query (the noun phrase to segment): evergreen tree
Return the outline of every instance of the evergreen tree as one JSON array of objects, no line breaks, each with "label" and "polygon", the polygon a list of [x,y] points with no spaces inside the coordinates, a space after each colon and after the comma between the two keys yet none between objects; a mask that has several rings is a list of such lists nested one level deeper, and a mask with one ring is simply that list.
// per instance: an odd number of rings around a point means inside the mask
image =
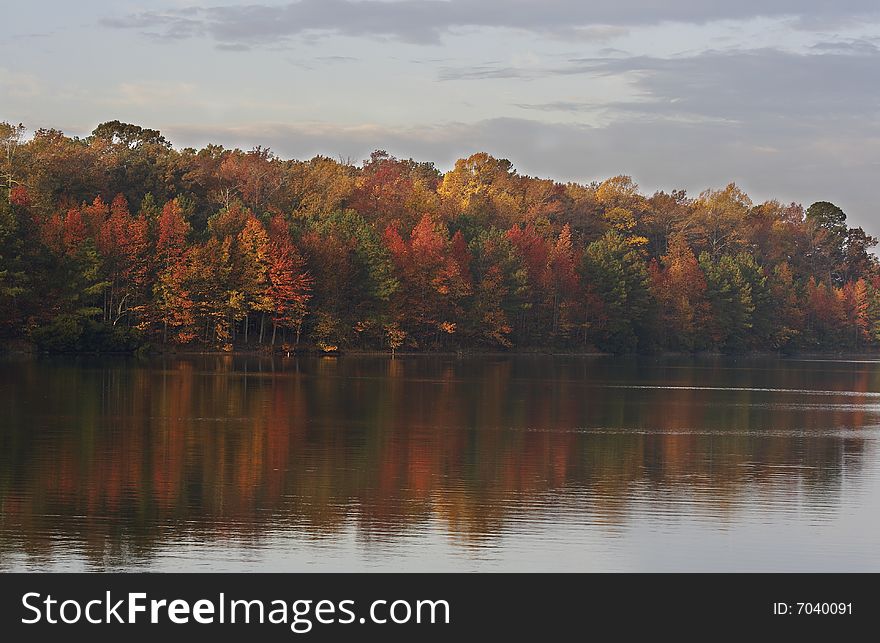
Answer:
[{"label": "evergreen tree", "polygon": [[649,278],[645,263],[640,253],[617,230],[610,230],[602,238],[588,245],[582,264],[583,274],[590,284],[600,306],[595,319],[600,347],[613,351],[630,351],[647,348],[647,324],[652,315],[652,306],[648,288]]}]

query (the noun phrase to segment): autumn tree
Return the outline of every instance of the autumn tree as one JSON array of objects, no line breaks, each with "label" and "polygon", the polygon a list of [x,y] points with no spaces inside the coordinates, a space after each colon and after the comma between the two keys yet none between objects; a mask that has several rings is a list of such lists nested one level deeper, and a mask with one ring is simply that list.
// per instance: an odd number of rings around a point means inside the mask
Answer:
[{"label": "autumn tree", "polygon": [[744,223],[752,204],[748,196],[732,182],[722,190],[707,190],[694,202],[693,224],[688,227],[688,234],[692,235],[698,247],[709,254],[711,258],[717,259],[723,254],[735,254],[742,248]]},{"label": "autumn tree", "polygon": [[241,309],[234,320],[241,323],[244,344],[249,344],[251,313],[273,312],[273,304],[270,292],[271,284],[271,273],[274,260],[270,236],[261,221],[249,213],[235,241],[235,256],[233,260],[235,275],[241,294]]},{"label": "autumn tree", "polygon": [[204,243],[193,246],[187,254],[185,281],[186,292],[192,303],[194,322],[192,339],[200,338],[203,343],[225,350],[231,349],[236,318],[244,315],[244,295],[234,277],[234,261],[233,238],[212,236]]},{"label": "autumn tree", "polygon": [[511,161],[480,152],[459,160],[442,175],[433,164],[395,158],[381,149],[360,165],[320,156],[307,160],[285,160],[260,147],[245,151],[217,146],[177,149],[156,129],[110,120],[82,139],[54,129],[39,129],[28,138],[22,125],[0,124],[0,334],[5,342],[25,338],[48,350],[127,350],[146,341],[232,347],[272,342],[316,347],[413,348],[475,347],[510,348],[595,346],[607,350],[875,350],[880,348],[880,264],[874,254],[877,241],[830,201],[818,201],[808,207],[771,200],[756,204],[734,184],[689,198],[682,189],[643,196],[632,178],[622,174],[603,181],[566,183],[518,174]]},{"label": "autumn tree", "polygon": [[847,312],[844,306],[844,299],[842,291],[821,281],[817,281],[814,277],[810,277],[805,290],[805,321],[804,344],[812,348],[823,346],[833,348],[840,348],[846,341],[846,326]]},{"label": "autumn tree", "polygon": [[632,181],[631,177],[620,175],[602,182],[596,189],[596,197],[603,209],[603,214],[607,227],[615,230],[628,239],[630,245],[642,245],[647,243],[648,239],[642,235],[644,228],[642,224],[647,205],[645,198],[638,193],[638,186]]},{"label": "autumn tree", "polygon": [[219,175],[221,182],[218,198],[225,209],[229,209],[233,204],[233,199],[240,199],[251,211],[259,213],[266,209],[270,201],[281,188],[284,182],[284,170],[280,163],[268,149],[258,146],[246,153],[236,150],[226,155],[219,166]]},{"label": "autumn tree", "polygon": [[288,225],[283,216],[277,214],[271,221],[269,226],[268,271],[268,279],[267,302],[272,313],[273,329],[271,344],[275,345],[277,327],[292,329],[295,333],[295,343],[299,344],[303,320],[307,312],[307,305],[311,297],[313,279],[306,269],[304,260],[292,242]]},{"label": "autumn tree", "polygon": [[712,311],[707,295],[707,285],[705,276],[683,233],[672,234],[668,244],[668,251],[662,256],[662,264],[655,261],[650,265],[650,276],[651,292],[658,304],[658,329],[662,343],[670,348],[678,350],[692,350],[706,347],[706,332],[712,323]]},{"label": "autumn tree", "polygon": [[560,335],[564,336],[568,335],[578,322],[577,306],[578,302],[579,278],[576,269],[577,258],[573,247],[570,227],[565,224],[548,254],[545,281],[546,286],[545,295],[548,306],[552,312],[551,332],[554,337]]},{"label": "autumn tree", "polygon": [[369,222],[375,222],[381,218],[384,223],[412,228],[425,213],[436,213],[440,203],[436,191],[441,175],[431,163],[418,163],[412,160],[399,160],[381,150],[373,153],[365,163],[355,181],[349,205]]},{"label": "autumn tree", "polygon": [[93,211],[104,219],[98,223],[96,244],[102,259],[102,270],[108,284],[104,299],[104,320],[114,326],[145,302],[142,295],[146,287],[150,263],[149,250],[149,222],[143,217],[132,217],[124,195],[118,194],[107,209],[101,202],[93,203]]},{"label": "autumn tree", "polygon": [[848,347],[855,348],[866,346],[870,342],[873,323],[871,317],[871,308],[870,293],[868,282],[864,279],[859,279],[854,282],[847,282],[838,293],[845,317],[845,333],[843,340]]},{"label": "autumn tree", "polygon": [[497,159],[485,153],[478,153],[467,158],[456,161],[454,169],[445,174],[437,190],[450,216],[466,215],[486,226],[493,224],[501,226],[510,225],[518,221],[523,204],[520,178],[515,171],[511,162],[506,159]]},{"label": "autumn tree", "polygon": [[442,344],[444,336],[453,335],[463,317],[463,301],[472,291],[469,265],[471,258],[462,234],[458,232],[450,238],[446,229],[429,215],[425,215],[404,240],[394,227],[386,228],[384,238],[395,268],[395,274],[401,285],[393,302],[393,317],[413,339],[429,346]]},{"label": "autumn tree", "polygon": [[651,257],[658,258],[667,252],[669,243],[675,234],[684,234],[691,223],[693,210],[692,201],[683,190],[673,190],[669,192],[659,191],[646,200],[645,206],[646,210],[642,218],[642,226],[647,242],[646,247]]},{"label": "autumn tree", "polygon": [[323,156],[319,156],[307,161],[296,161],[287,165],[284,172],[284,182],[280,189],[283,194],[283,199],[295,217],[314,222],[332,216],[347,209],[355,184],[356,172],[354,167]]},{"label": "autumn tree", "polygon": [[196,338],[194,310],[195,306],[189,292],[189,261],[187,239],[190,227],[184,217],[178,199],[167,202],[164,206],[159,217],[155,254],[157,277],[153,290],[153,296],[145,323],[157,322],[161,327],[162,342],[167,343],[170,339],[178,343],[186,343]]}]

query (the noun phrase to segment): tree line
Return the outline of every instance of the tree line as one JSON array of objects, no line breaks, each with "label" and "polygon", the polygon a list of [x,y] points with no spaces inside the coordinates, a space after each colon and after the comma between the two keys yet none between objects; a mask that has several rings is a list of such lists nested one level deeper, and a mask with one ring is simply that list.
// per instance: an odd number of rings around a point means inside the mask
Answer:
[{"label": "tree line", "polygon": [[101,124],[85,139],[42,128],[26,139],[23,126],[0,122],[0,336],[6,341],[25,340],[49,351],[133,350],[147,346],[185,346],[221,349],[522,350],[534,349],[636,351],[860,350],[880,345],[880,265],[871,251],[878,241],[847,222],[843,210],[825,200],[804,207],[772,201],[756,204],[734,184],[693,197],[680,190],[643,195],[627,175],[586,185],[520,175],[509,161],[478,152],[442,174],[433,164],[399,159],[379,150],[360,165],[320,156],[305,161],[281,159],[267,149],[231,150],[215,145],[177,150],[158,131],[114,121]]}]

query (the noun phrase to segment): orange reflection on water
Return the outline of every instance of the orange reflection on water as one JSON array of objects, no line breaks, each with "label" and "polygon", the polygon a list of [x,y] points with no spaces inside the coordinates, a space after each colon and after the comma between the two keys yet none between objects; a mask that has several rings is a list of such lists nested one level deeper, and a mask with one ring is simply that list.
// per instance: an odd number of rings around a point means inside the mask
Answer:
[{"label": "orange reflection on water", "polygon": [[832,372],[779,362],[768,368],[739,369],[710,363],[675,366],[556,358],[416,359],[355,358],[263,360],[226,355],[153,361],[36,361],[5,364],[0,369],[2,408],[1,549],[49,555],[60,537],[79,543],[92,559],[101,560],[127,549],[147,554],[173,536],[192,533],[203,539],[252,539],[274,530],[293,530],[317,538],[334,534],[353,521],[363,533],[388,540],[430,519],[442,520],[450,537],[465,541],[499,535],[510,522],[538,520],[576,490],[579,505],[571,508],[598,524],[621,525],[645,491],[661,503],[682,494],[698,497],[721,520],[735,512],[746,490],[762,488],[778,493],[801,488],[820,497],[839,493],[843,468],[858,468],[864,447],[859,430],[877,423],[880,378],[873,367]]}]

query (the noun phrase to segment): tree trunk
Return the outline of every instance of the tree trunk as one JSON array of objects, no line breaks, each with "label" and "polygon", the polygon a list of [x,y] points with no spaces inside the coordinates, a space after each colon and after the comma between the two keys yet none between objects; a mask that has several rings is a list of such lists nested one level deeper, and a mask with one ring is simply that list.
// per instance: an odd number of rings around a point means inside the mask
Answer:
[{"label": "tree trunk", "polygon": [[259,336],[259,344],[262,345],[263,343],[264,331],[265,313],[261,313],[261,318]]},{"label": "tree trunk", "polygon": [[249,323],[249,319],[248,315],[245,315],[244,320],[244,342],[247,347],[248,344],[248,337]]},{"label": "tree trunk", "polygon": [[277,324],[273,322],[273,329],[271,342],[271,346],[273,346],[274,348],[276,338]]}]

